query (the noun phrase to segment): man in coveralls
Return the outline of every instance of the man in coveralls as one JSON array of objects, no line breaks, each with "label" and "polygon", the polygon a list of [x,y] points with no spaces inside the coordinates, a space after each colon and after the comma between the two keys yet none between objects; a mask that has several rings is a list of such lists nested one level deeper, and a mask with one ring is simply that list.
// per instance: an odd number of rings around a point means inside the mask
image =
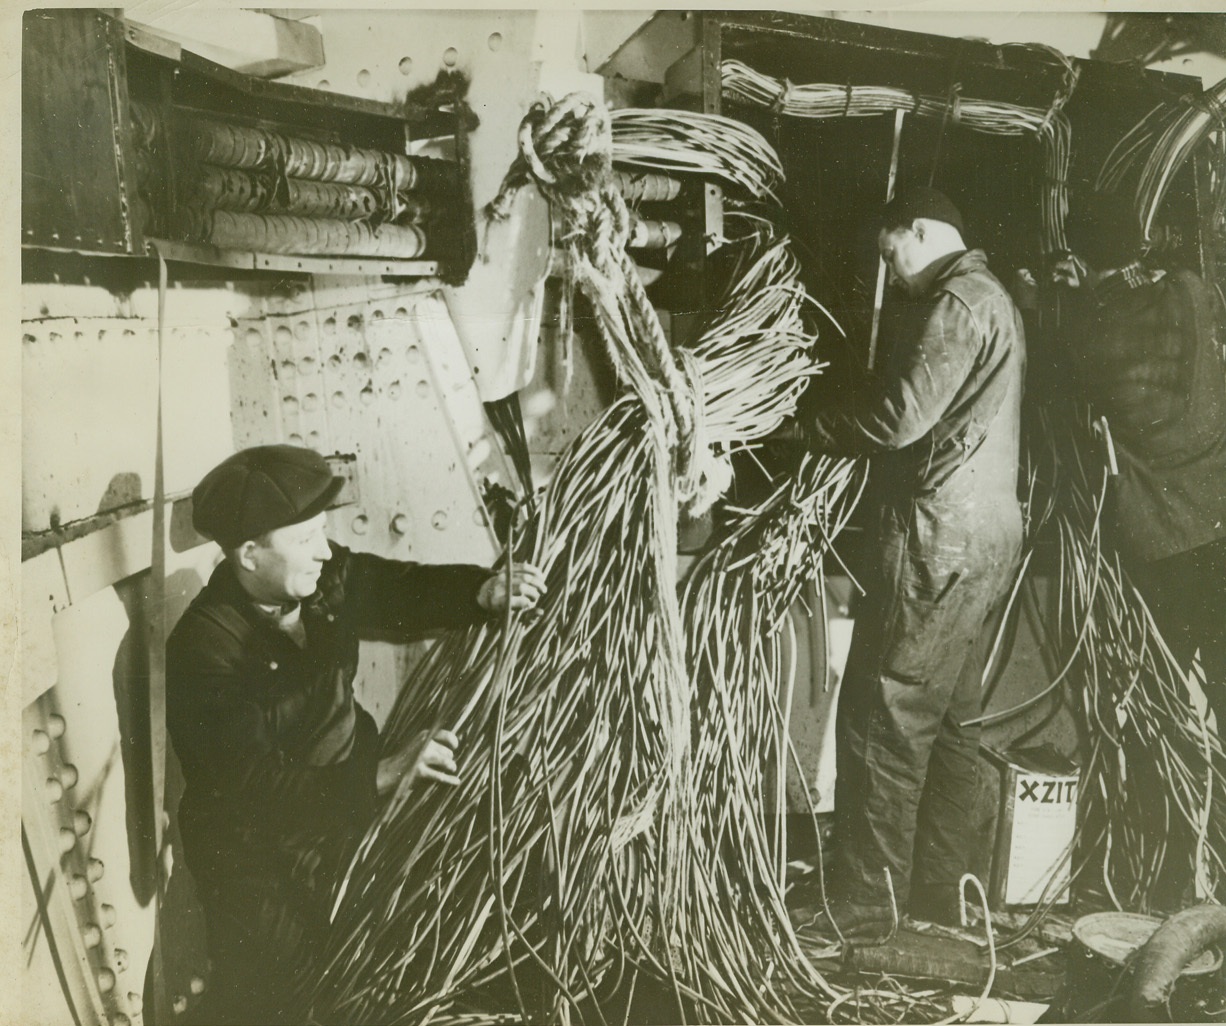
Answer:
[{"label": "man in coveralls", "polygon": [[374,814],[377,799],[407,778],[455,783],[457,738],[449,730],[421,737],[400,751],[381,752],[376,723],[354,698],[360,638],[374,633],[406,639],[435,628],[459,627],[503,610],[531,608],[545,589],[540,571],[526,563],[513,567],[509,594],[504,573],[467,565],[420,565],[354,552],[325,538],[325,512],[341,487],[322,456],[308,449],[276,444],[240,451],[207,474],[193,492],[195,527],[221,545],[227,556],[182,617],[167,641],[167,724],[187,783],[178,812],[185,855],[204,908],[213,973],[196,1017],[200,1022],[266,1024],[298,1021],[303,969],[327,928],[331,885]]},{"label": "man in coveralls", "polygon": [[871,568],[861,583],[867,591],[856,623],[836,716],[836,838],[830,912],[841,934],[852,943],[870,944],[886,939],[893,923],[892,909],[937,922],[953,922],[960,878],[968,866],[980,730],[964,723],[981,714],[981,633],[1011,582],[1021,548],[1022,520],[1017,491],[1020,413],[1026,347],[1020,315],[980,250],[966,250],[961,214],[946,196],[930,188],[904,190],[880,212],[878,247],[894,285],[912,297],[893,337],[885,339],[879,370],[835,406],[802,408],[798,421],[811,448],[832,455],[871,455],[870,483],[879,498]]}]

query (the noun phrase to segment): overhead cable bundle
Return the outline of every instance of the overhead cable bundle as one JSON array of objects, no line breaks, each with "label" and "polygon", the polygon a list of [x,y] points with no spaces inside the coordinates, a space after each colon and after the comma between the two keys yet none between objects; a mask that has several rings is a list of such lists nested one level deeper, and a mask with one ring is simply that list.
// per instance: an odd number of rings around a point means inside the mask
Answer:
[{"label": "overhead cable bundle", "polygon": [[770,109],[788,117],[817,119],[876,116],[901,110],[925,118],[943,120],[983,133],[1011,136],[1034,135],[1044,148],[1047,176],[1041,212],[1044,250],[1049,253],[1068,249],[1063,227],[1067,216],[1067,181],[1071,150],[1071,127],[1062,109],[1072,93],[1078,73],[1064,55],[1037,44],[1023,44],[1029,49],[1056,60],[1064,70],[1064,83],[1047,109],[1025,107],[1001,102],[962,97],[955,88],[947,95],[924,95],[896,87],[818,83],[797,85],[768,76],[735,59],[725,59],[721,65],[722,94],[732,100]]},{"label": "overhead cable bundle", "polygon": [[[458,787],[402,789],[365,836],[336,896],[331,944],[316,973],[311,1012],[314,1021],[459,1023],[504,1014],[521,1022],[624,1021],[639,990],[680,1018],[707,1022],[796,1021],[795,993],[833,997],[839,994],[807,960],[788,919],[779,871],[785,857],[764,816],[739,813],[758,785],[761,758],[786,746],[786,717],[779,712],[783,611],[798,586],[816,573],[829,540],[845,522],[863,475],[852,461],[809,460],[755,512],[733,517],[718,553],[698,570],[689,599],[679,598],[676,523],[708,473],[714,450],[747,444],[794,411],[796,395],[814,369],[801,311],[807,303],[783,240],[750,236],[738,275],[695,346],[671,350],[624,249],[630,221],[611,174],[607,110],[593,101],[574,96],[530,110],[520,134],[521,153],[491,211],[506,212],[514,188],[532,181],[550,201],[572,279],[587,299],[625,392],[567,448],[514,552],[543,568],[548,586],[535,614],[469,628],[442,638],[399,696],[384,731],[392,747],[444,724],[466,739]],[[721,603],[722,581],[736,594],[713,621],[706,614]],[[760,603],[749,600],[764,583],[774,590]]]},{"label": "overhead cable bundle", "polygon": [[669,173],[696,173],[717,179],[756,198],[774,198],[775,191],[784,179],[784,170],[776,153],[759,133],[742,122],[719,115],[676,110],[627,108],[612,111],[613,162],[620,166],[639,167]]},{"label": "overhead cable bundle", "polygon": [[1192,155],[1203,147],[1208,150],[1213,174],[1215,225],[1221,227],[1226,213],[1226,78],[1199,94],[1182,98],[1183,102],[1158,105],[1119,140],[1104,162],[1096,183],[1096,190],[1116,192],[1127,173],[1144,156],[1135,195],[1137,217],[1144,240],[1151,241],[1154,220],[1176,175]]}]

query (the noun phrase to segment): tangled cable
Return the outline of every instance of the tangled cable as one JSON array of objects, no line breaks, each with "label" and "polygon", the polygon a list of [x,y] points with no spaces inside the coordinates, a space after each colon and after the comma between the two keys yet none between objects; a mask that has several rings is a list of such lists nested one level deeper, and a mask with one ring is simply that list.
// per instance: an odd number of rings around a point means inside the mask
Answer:
[{"label": "tangled cable", "polygon": [[717,479],[700,427],[696,394],[671,351],[658,318],[624,245],[630,230],[630,215],[612,174],[612,131],[608,108],[591,97],[574,92],[556,104],[544,99],[532,105],[519,130],[519,154],[486,212],[494,219],[506,219],[515,191],[530,182],[538,188],[559,220],[554,230],[568,257],[568,271],[593,308],[599,331],[620,380],[628,381],[638,395],[652,398],[648,408],[669,440],[678,492],[687,507],[713,499],[707,482]]},{"label": "tangled cable", "polygon": [[1116,191],[1131,168],[1148,152],[1140,170],[1135,195],[1136,213],[1145,241],[1152,241],[1153,223],[1176,175],[1192,155],[1204,146],[1209,152],[1214,208],[1213,224],[1220,228],[1226,215],[1226,78],[1200,93],[1183,97],[1182,102],[1157,106],[1120,139],[1104,162],[1094,187],[1102,191]]}]

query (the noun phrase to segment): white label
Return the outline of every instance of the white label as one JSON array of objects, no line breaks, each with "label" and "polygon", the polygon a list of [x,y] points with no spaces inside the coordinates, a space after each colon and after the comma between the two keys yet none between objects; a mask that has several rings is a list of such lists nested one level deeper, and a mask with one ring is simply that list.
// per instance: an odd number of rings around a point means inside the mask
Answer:
[{"label": "white label", "polygon": [[1037,904],[1050,882],[1046,897],[1058,903],[1067,903],[1071,861],[1066,856],[1075,832],[1076,816],[1077,778],[1020,773],[1015,777],[1013,819],[1008,862],[1008,874],[1004,900],[1007,905]]}]

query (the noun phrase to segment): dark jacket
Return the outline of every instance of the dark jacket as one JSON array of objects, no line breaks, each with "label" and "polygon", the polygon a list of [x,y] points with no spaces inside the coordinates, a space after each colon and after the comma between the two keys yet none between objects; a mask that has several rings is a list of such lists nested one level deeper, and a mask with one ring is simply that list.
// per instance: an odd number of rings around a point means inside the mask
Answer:
[{"label": "dark jacket", "polygon": [[890,338],[884,340],[881,363],[873,380],[837,405],[803,414],[801,422],[813,447],[834,455],[874,455],[872,474],[888,505],[903,510],[919,499],[952,507],[1002,505],[1016,511],[1021,397],[1025,365],[1025,343],[1021,317],[1005,289],[989,270],[982,250],[953,254],[939,271],[926,297],[909,305]]},{"label": "dark jacket", "polygon": [[205,898],[239,876],[263,876],[323,891],[350,843],[367,827],[374,810],[378,746],[376,724],[354,699],[360,637],[388,633],[406,640],[429,629],[464,625],[483,618],[475,593],[490,571],[466,565],[429,566],[394,561],[332,545],[332,557],[325,565],[315,594],[303,603],[306,646],[301,648],[250,602],[228,561],[221,564],[177,624],[167,642],[167,725],[186,780],[179,816],[186,860]]},{"label": "dark jacket", "polygon": [[1187,271],[1173,271],[1158,280],[1127,289],[1116,275],[1082,300],[1081,316],[1073,318],[1076,333],[1066,341],[1079,383],[1096,416],[1106,416],[1116,450],[1120,474],[1111,483],[1109,517],[1117,543],[1131,556],[1147,562],[1187,551],[1226,536],[1226,370],[1223,359],[1223,310],[1219,296],[1200,277]]}]

